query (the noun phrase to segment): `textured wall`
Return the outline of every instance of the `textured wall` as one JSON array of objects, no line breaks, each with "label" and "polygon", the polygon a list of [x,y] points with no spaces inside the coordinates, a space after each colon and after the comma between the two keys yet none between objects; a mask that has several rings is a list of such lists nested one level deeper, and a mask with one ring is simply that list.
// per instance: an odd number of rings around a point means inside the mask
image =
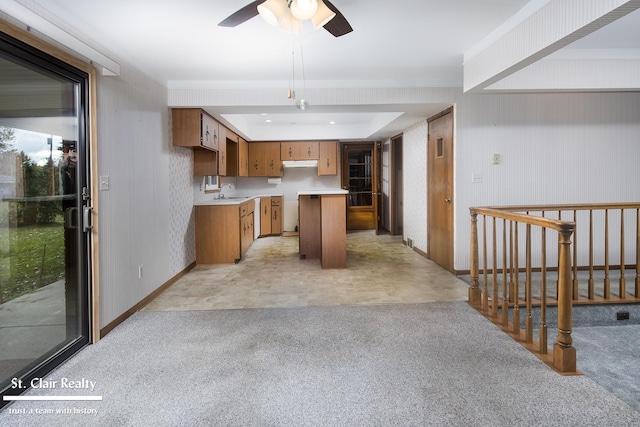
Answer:
[{"label": "textured wall", "polygon": [[425,252],[427,248],[426,221],[427,221],[426,162],[428,127],[426,119],[404,131],[403,137],[404,197],[404,239],[413,239],[413,246]]},{"label": "textured wall", "polygon": [[[193,203],[191,153],[188,149],[176,149],[171,146],[169,110],[167,106],[167,89],[123,62],[120,77],[98,77],[98,175],[109,176],[111,190],[99,192],[100,244],[100,276],[101,327],[105,326],[148,295],[194,260],[192,207]],[[138,277],[142,265],[142,278]]]}]

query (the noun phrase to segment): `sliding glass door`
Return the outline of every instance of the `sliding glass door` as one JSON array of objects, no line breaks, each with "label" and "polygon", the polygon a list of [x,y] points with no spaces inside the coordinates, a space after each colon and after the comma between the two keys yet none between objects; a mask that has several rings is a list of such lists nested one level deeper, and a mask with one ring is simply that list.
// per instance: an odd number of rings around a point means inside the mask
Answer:
[{"label": "sliding glass door", "polygon": [[41,377],[80,348],[89,342],[89,328],[88,225],[85,217],[88,213],[86,127],[87,122],[88,76],[73,68],[0,32],[0,388],[3,396],[0,407],[10,402],[3,397],[20,394],[34,378]]}]

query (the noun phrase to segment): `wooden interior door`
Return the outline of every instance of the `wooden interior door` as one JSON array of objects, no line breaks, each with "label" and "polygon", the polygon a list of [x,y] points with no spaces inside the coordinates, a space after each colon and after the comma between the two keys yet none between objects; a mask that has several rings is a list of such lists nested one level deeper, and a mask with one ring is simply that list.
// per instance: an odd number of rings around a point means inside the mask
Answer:
[{"label": "wooden interior door", "polygon": [[342,143],[342,188],[349,190],[347,209],[347,230],[366,230],[377,229],[378,215],[378,190],[377,151],[375,142],[360,142],[356,143]]},{"label": "wooden interior door", "polygon": [[453,223],[454,202],[453,197],[454,192],[453,183],[453,109],[450,108],[428,120],[429,133],[428,137],[427,182],[428,203],[427,210],[428,214],[427,227],[428,254],[430,259],[450,271],[454,272],[453,255],[454,230]]}]

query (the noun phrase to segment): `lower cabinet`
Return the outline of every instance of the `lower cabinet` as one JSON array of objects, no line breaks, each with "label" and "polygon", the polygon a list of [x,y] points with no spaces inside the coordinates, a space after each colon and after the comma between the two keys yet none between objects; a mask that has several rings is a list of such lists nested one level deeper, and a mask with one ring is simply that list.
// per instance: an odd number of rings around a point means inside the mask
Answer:
[{"label": "lower cabinet", "polygon": [[260,236],[282,235],[283,231],[283,215],[282,210],[283,200],[283,196],[272,196],[268,197],[260,197]]},{"label": "lower cabinet", "polygon": [[254,212],[255,204],[252,199],[239,205],[235,204],[229,205],[204,205],[195,207],[196,247],[196,264],[204,264],[234,263],[239,261],[253,242],[254,236]]},{"label": "lower cabinet", "polygon": [[271,235],[271,197],[260,197],[260,236],[267,236]]},{"label": "lower cabinet", "polygon": [[282,213],[283,197],[279,196],[271,196],[271,235],[282,235],[283,231],[283,217]]}]

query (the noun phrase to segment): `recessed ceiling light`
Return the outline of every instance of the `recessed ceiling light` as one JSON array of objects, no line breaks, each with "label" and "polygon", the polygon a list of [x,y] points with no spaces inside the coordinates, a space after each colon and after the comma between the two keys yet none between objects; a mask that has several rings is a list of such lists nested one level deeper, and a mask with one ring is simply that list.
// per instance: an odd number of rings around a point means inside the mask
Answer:
[{"label": "recessed ceiling light", "polygon": [[266,123],[270,123],[273,121],[270,119],[266,119],[265,121]]},{"label": "recessed ceiling light", "polygon": [[336,122],[334,121],[330,121],[329,124],[332,125],[336,124]]}]

